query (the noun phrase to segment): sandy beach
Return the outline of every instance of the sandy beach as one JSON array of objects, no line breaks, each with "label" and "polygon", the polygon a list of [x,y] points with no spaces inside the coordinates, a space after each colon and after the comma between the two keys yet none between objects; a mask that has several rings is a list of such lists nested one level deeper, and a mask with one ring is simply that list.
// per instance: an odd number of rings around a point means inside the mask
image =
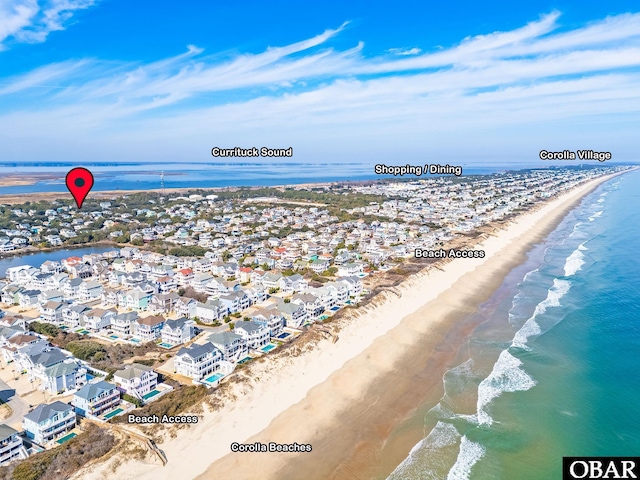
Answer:
[{"label": "sandy beach", "polygon": [[[371,478],[389,472],[407,455],[421,432],[410,432],[383,450],[390,431],[426,398],[441,396],[441,375],[452,360],[461,340],[473,326],[458,321],[473,312],[481,302],[487,299],[511,269],[522,262],[531,245],[545,237],[585,195],[611,176],[606,176],[586,183],[511,222],[506,228],[474,246],[487,252],[483,259],[457,259],[443,265],[442,269],[430,268],[410,277],[397,288],[400,295],[390,292],[381,294],[365,307],[353,311],[353,315],[327,327],[338,331],[338,342],[323,339],[296,355],[291,355],[296,346],[250,366],[251,379],[233,384],[234,401],[228,401],[215,412],[205,412],[197,425],[181,430],[172,438],[167,438],[159,445],[169,460],[164,468],[148,459],[127,461],[112,457],[109,461],[87,467],[72,478],[168,479]],[[231,453],[230,447],[233,442],[245,443],[264,442],[311,444],[314,449],[308,453]]]}]

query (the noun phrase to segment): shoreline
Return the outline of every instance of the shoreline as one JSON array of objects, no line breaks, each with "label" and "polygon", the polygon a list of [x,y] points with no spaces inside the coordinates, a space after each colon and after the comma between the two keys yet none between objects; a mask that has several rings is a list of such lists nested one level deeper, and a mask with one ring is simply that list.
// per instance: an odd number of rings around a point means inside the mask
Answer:
[{"label": "shoreline", "polygon": [[[585,195],[613,176],[607,175],[579,186],[529,213],[519,216],[505,228],[475,246],[488,251],[485,259],[458,259],[411,276],[398,287],[400,298],[391,293],[381,294],[369,304],[338,323],[341,328],[339,341],[321,340],[298,355],[280,355],[252,365],[243,382],[234,382],[230,387],[232,399],[220,398],[222,405],[216,412],[205,412],[200,423],[188,429],[188,434],[179,432],[159,444],[170,460],[164,468],[144,461],[128,461],[116,470],[121,479],[170,477],[183,478],[286,478],[294,472],[305,471],[305,478],[371,478],[371,472],[362,467],[377,467],[381,461],[379,454],[389,432],[416,408],[416,398],[403,398],[396,416],[388,419],[380,410],[385,402],[397,402],[397,393],[404,389],[407,397],[416,389],[411,377],[398,375],[400,365],[413,363],[415,351],[427,352],[425,360],[431,371],[421,373],[437,398],[441,397],[441,377],[435,374],[447,366],[447,359],[457,351],[459,339],[474,327],[456,322],[470,313],[500,285],[504,276],[523,259],[530,246],[548,234]],[[314,452],[299,454],[230,453],[230,443],[235,442],[312,443]],[[394,447],[395,454],[383,462],[390,473],[416,443],[414,435]],[[359,398],[375,386],[389,384],[389,378],[397,380],[387,399],[383,395],[363,404]],[[101,478],[115,466],[103,461],[72,478]],[[373,418],[373,436],[366,428]],[[424,321],[427,309],[429,321]]]},{"label": "shoreline", "polygon": [[0,253],[0,260],[29,256],[41,253],[48,253],[63,250],[73,250],[97,247],[113,247],[117,249],[128,246],[133,246],[130,244],[119,244],[114,241],[105,239],[93,242],[68,245],[61,245],[49,247],[39,247],[29,246],[23,249],[15,250],[10,252]]}]

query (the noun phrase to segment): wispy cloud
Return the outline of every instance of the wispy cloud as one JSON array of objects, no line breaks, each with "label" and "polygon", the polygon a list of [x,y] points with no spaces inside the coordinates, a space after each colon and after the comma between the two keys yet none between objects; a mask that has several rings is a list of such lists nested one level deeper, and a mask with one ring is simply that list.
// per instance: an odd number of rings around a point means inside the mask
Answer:
[{"label": "wispy cloud", "polygon": [[386,50],[385,52],[388,53],[395,55],[404,56],[408,56],[417,55],[421,53],[422,51],[421,49],[417,47],[412,47],[414,48],[391,48]]},{"label": "wispy cloud", "polygon": [[389,48],[382,56],[367,56],[363,41],[341,51],[331,47],[332,40],[343,32],[347,24],[298,42],[224,60],[190,44],[185,52],[149,63],[116,63],[91,60],[58,63],[0,81],[0,142],[14,143],[29,138],[29,148],[13,149],[26,158],[39,158],[55,144],[67,155],[114,158],[128,157],[205,159],[212,143],[228,145],[252,145],[260,141],[287,146],[297,145],[296,152],[307,152],[308,158],[357,151],[364,159],[401,154],[420,157],[425,152],[472,154],[482,145],[509,145],[519,152],[542,142],[565,141],[562,148],[580,140],[606,142],[636,125],[640,109],[640,13],[608,17],[571,30],[560,30],[558,12],[552,12],[518,29],[465,38],[451,47],[436,49],[425,46],[406,49]]},{"label": "wispy cloud", "polygon": [[0,4],[0,50],[5,49],[8,42],[27,43],[37,43],[45,41],[50,32],[64,29],[71,19],[75,11],[88,8],[95,4],[97,0],[3,0]]}]

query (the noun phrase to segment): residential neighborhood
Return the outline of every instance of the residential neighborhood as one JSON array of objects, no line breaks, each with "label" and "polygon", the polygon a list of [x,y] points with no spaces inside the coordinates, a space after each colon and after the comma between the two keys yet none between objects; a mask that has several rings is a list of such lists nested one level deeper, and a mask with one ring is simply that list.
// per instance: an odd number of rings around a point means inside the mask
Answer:
[{"label": "residential neighborhood", "polygon": [[[339,195],[331,185],[281,191],[291,199],[256,196],[246,191],[247,199],[218,194],[146,198],[146,207],[132,210],[125,202],[140,201],[141,196],[93,203],[98,208],[79,210],[54,200],[44,211],[23,207],[1,206],[0,251],[12,255],[29,246],[54,247],[93,231],[123,242],[99,252],[68,256],[34,265],[27,263],[9,266],[0,284],[0,379],[13,389],[26,414],[0,426],[0,465],[52,447],[74,437],[83,419],[105,423],[154,401],[181,385],[201,385],[212,390],[246,363],[266,355],[302,335],[311,325],[328,321],[344,308],[361,304],[375,284],[376,276],[407,263],[417,249],[439,247],[486,224],[504,219],[539,200],[548,198],[602,173],[592,169],[574,171],[535,170],[487,176],[471,180],[442,177],[428,180],[372,182],[339,187]],[[151,356],[109,363],[109,349],[119,346],[134,349],[144,347]],[[325,195],[344,198],[339,206],[318,206]],[[306,194],[313,206],[300,201]],[[59,338],[73,339],[61,345]]]}]

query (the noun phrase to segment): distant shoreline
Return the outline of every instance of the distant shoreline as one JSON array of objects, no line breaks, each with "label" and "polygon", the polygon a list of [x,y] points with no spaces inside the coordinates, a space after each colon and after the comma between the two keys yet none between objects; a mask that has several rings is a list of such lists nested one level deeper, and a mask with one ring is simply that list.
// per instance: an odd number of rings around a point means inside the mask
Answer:
[{"label": "distant shoreline", "polygon": [[[365,182],[387,181],[391,180],[402,181],[423,180],[452,177],[450,176],[430,175],[421,177],[376,175],[373,171],[372,163],[370,173],[363,176],[354,175],[352,179],[339,177],[324,179],[320,177],[296,181],[296,179],[286,183],[271,184],[264,180],[258,183],[252,183],[256,180],[246,179],[247,183],[238,185],[167,187],[163,190],[167,194],[185,193],[198,190],[211,192],[247,188],[251,189],[266,188],[306,188],[340,184],[357,184]],[[19,204],[28,201],[51,201],[59,199],[70,199],[70,195],[67,190],[53,191],[2,193],[2,187],[31,186],[45,180],[56,180],[63,181],[63,176],[59,173],[4,173],[0,171],[0,204]],[[484,167],[472,166],[465,166],[469,171],[463,173],[462,177],[482,175],[490,175],[506,171],[519,171],[540,168],[550,168],[578,167],[578,165],[545,165],[534,166],[516,165],[510,167],[487,167],[486,172],[479,173],[475,171]],[[89,198],[108,200],[129,194],[142,193],[153,193],[162,194],[163,188],[120,188],[104,190],[94,190],[89,194]],[[164,176],[186,175],[187,172],[165,171]],[[146,170],[128,173],[143,174],[158,173]],[[624,165],[623,164],[608,164],[603,166]],[[57,182],[55,186],[62,187]],[[312,164],[316,166],[325,164]],[[604,165],[591,165],[595,167]]]}]

